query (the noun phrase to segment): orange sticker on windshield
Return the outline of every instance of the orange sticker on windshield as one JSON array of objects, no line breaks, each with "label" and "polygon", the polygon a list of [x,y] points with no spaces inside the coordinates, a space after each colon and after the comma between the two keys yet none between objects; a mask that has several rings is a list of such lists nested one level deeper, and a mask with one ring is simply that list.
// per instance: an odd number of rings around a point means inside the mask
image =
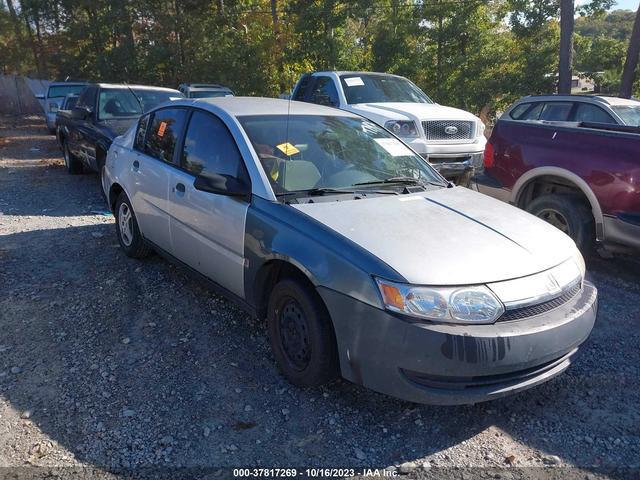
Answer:
[{"label": "orange sticker on windshield", "polygon": [[300,150],[290,143],[286,142],[275,146],[286,155],[289,156],[294,155],[300,152]]},{"label": "orange sticker on windshield", "polygon": [[164,134],[167,126],[167,123],[165,122],[161,122],[159,127],[158,130],[157,134],[159,137],[163,137]]}]

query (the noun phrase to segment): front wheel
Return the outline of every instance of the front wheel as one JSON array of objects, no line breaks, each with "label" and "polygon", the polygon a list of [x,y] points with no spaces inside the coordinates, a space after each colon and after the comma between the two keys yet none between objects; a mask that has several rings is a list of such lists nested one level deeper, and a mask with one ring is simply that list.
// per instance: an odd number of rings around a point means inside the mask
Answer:
[{"label": "front wheel", "polygon": [[78,174],[82,173],[83,169],[82,163],[76,156],[72,154],[69,148],[67,141],[63,141],[63,155],[66,168],[69,174]]},{"label": "front wheel", "polygon": [[572,238],[580,250],[585,254],[590,252],[594,244],[595,237],[594,230],[594,220],[590,210],[579,198],[571,195],[554,195],[544,195],[533,200],[526,208],[528,212],[544,220],[562,231]]},{"label": "front wheel", "polygon": [[115,220],[117,237],[120,245],[128,256],[134,258],[143,258],[149,255],[151,250],[145,241],[140,232],[134,212],[131,203],[126,194],[121,192],[116,202],[115,213]]},{"label": "front wheel", "polygon": [[291,279],[285,279],[275,286],[270,296],[267,315],[268,333],[272,349],[278,366],[283,375],[293,384],[300,387],[311,387],[323,385],[338,377],[338,359],[336,342],[330,317],[318,294],[309,287]]}]

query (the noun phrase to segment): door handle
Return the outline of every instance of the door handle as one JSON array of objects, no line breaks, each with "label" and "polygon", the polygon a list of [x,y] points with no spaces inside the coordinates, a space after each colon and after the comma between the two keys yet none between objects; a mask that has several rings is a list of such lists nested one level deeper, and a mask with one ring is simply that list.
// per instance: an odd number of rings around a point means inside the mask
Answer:
[{"label": "door handle", "polygon": [[177,193],[181,194],[185,193],[185,186],[183,183],[179,183],[177,184],[176,185],[174,191],[179,192]]},{"label": "door handle", "polygon": [[139,161],[137,160],[136,159],[133,163],[133,166],[134,170],[138,170],[140,165]]}]

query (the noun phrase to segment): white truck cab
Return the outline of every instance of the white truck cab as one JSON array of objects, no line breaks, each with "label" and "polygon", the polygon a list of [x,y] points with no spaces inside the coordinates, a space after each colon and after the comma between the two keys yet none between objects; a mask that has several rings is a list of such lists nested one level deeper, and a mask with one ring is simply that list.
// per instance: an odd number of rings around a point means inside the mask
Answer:
[{"label": "white truck cab", "polygon": [[440,105],[432,101],[422,90],[409,80],[400,76],[382,73],[366,72],[327,71],[304,74],[295,86],[292,96],[294,100],[331,106],[359,114],[379,124],[399,137],[427,160],[447,178],[463,185],[467,185],[475,170],[481,169],[483,153],[485,146],[484,125],[478,117],[464,110]]}]

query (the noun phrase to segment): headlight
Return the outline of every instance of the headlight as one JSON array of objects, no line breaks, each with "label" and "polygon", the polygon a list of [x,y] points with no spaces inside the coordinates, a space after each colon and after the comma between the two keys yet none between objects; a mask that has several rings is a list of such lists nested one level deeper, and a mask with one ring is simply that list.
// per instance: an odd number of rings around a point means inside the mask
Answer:
[{"label": "headlight", "polygon": [[479,121],[478,124],[478,132],[477,136],[479,137],[483,136],[486,128],[484,123],[481,121]]},{"label": "headlight", "polygon": [[58,104],[53,102],[49,104],[50,113],[51,112],[56,112],[58,109]]},{"label": "headlight", "polygon": [[385,128],[400,137],[416,137],[419,135],[415,123],[412,121],[389,121],[385,123]]},{"label": "headlight", "polygon": [[485,286],[453,287],[429,287],[406,285],[375,278],[385,306],[388,310],[419,318],[442,323],[492,323],[504,313],[504,306],[491,290]]}]

